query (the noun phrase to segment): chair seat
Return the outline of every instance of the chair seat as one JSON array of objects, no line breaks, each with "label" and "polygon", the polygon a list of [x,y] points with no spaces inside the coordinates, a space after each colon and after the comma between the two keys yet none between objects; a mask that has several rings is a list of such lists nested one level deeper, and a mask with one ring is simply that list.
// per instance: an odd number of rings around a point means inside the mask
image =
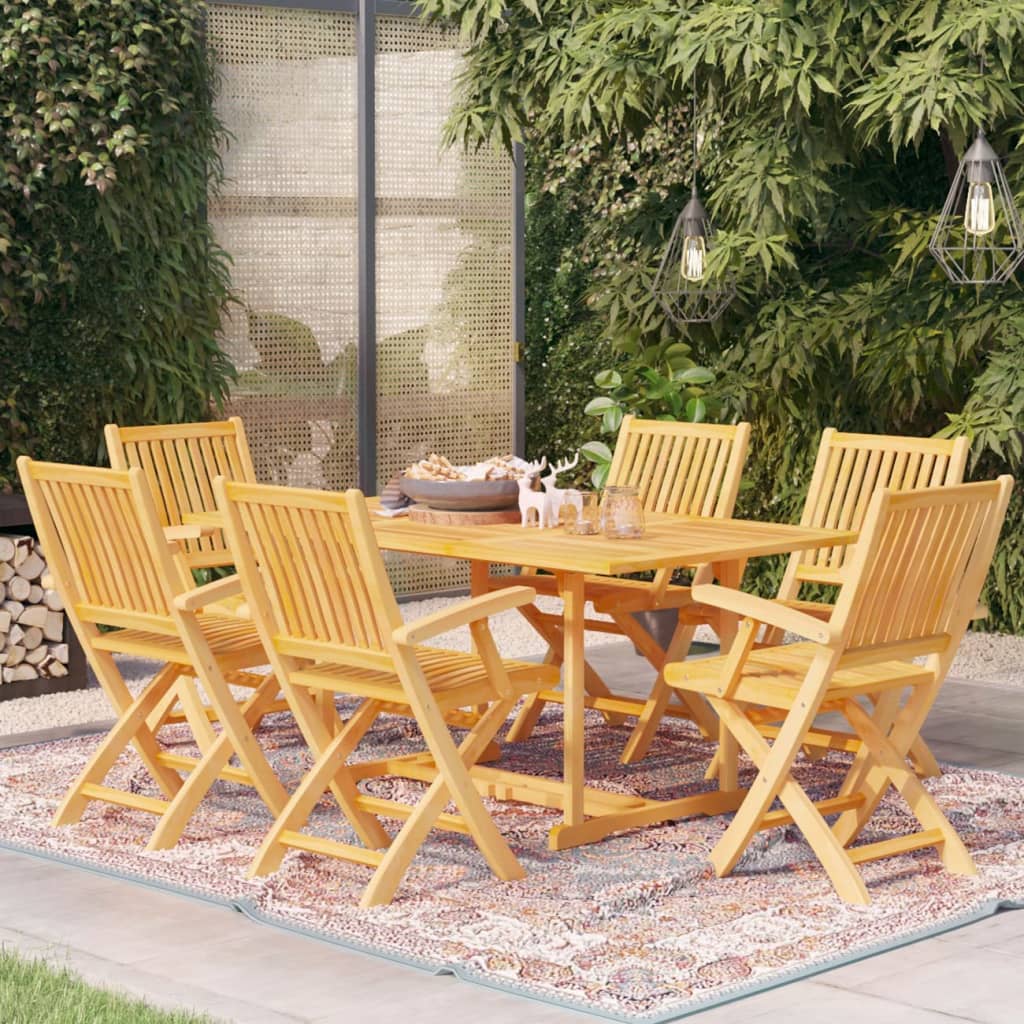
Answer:
[{"label": "chair seat", "polygon": [[[734,700],[788,709],[793,703],[807,673],[810,663],[822,649],[814,643],[804,642],[755,650],[748,657],[739,683],[733,695]],[[891,689],[933,682],[934,676],[927,668],[903,661],[887,661],[837,670],[833,675],[824,699],[826,703]],[[673,688],[714,696],[718,695],[727,655],[675,663],[665,668],[665,681]]]},{"label": "chair seat", "polygon": [[[252,667],[267,663],[266,654],[252,621],[220,612],[198,614],[197,619],[211,649],[223,667]],[[102,634],[92,645],[97,649],[123,654],[150,658],[177,664],[192,665],[192,659],[177,636],[170,636],[141,630],[124,629]]]},{"label": "chair seat", "polygon": [[[490,702],[497,697],[483,661],[476,655],[418,645],[416,649],[418,661],[439,707],[443,710]],[[398,704],[408,703],[398,674],[390,671],[322,662],[292,673],[292,682],[313,688],[331,690]],[[505,660],[504,664],[516,697],[557,686],[560,675],[559,669],[554,665]]]}]

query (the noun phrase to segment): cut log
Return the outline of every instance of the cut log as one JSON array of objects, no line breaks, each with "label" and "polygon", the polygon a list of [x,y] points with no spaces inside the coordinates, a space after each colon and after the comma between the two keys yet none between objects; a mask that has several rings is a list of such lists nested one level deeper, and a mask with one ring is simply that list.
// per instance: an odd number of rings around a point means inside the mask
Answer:
[{"label": "cut log", "polygon": [[16,621],[25,610],[25,606],[20,602],[8,599],[4,601],[1,607],[10,614],[13,621]]},{"label": "cut log", "polygon": [[34,551],[30,551],[20,563],[15,560],[15,567],[18,575],[28,580],[33,581],[39,578],[46,568],[46,562]]},{"label": "cut log", "polygon": [[13,556],[10,560],[17,570],[32,553],[35,545],[34,539],[26,535],[8,535],[8,537],[14,544],[14,551]]},{"label": "cut log", "polygon": [[64,638],[64,614],[61,612],[56,612],[46,611],[42,629],[47,640],[56,643],[61,642]]},{"label": "cut log", "polygon": [[[58,592],[50,587],[44,590],[42,601],[50,611],[58,612],[64,610],[64,603]],[[43,579],[47,578],[44,575]]]},{"label": "cut log", "polygon": [[3,639],[10,630],[12,621],[10,613],[5,610],[0,610],[0,644],[2,644]]},{"label": "cut log", "polygon": [[47,608],[41,604],[28,604],[18,619],[18,624],[24,627],[30,626],[39,628],[43,628],[49,615],[60,614],[49,612]]},{"label": "cut log", "polygon": [[46,658],[51,656],[46,647],[40,646],[31,651],[27,651],[24,660],[29,663],[37,666]]},{"label": "cut log", "polygon": [[8,645],[11,646],[20,645],[22,642],[26,631],[18,624],[14,624],[11,628],[8,634],[7,641]]},{"label": "cut log", "polygon": [[26,681],[39,678],[39,673],[36,666],[27,663],[23,663],[13,667],[5,667],[2,671],[2,676],[4,683]]},{"label": "cut log", "polygon": [[15,543],[14,538],[4,535],[0,535],[0,562],[10,563],[13,562],[15,554]]},{"label": "cut log", "polygon": [[6,583],[11,577],[15,575],[15,570],[13,566],[10,562],[0,562],[0,583]]},{"label": "cut log", "polygon": [[6,584],[7,597],[12,600],[22,602],[27,602],[32,588],[30,581],[20,575],[14,575]]},{"label": "cut log", "polygon": [[67,665],[69,661],[69,645],[65,643],[49,645],[48,650],[49,654],[63,664]]},{"label": "cut log", "polygon": [[32,584],[28,597],[28,603],[32,605],[39,605],[43,603],[44,591],[42,587],[37,584]]},{"label": "cut log", "polygon": [[32,626],[25,629],[21,643],[27,650],[31,650],[40,646],[43,642],[44,637],[42,629]]},{"label": "cut log", "polygon": [[52,574],[47,571],[40,578],[40,585],[44,587],[44,589],[49,590],[56,588],[56,582]]},{"label": "cut log", "polygon": [[64,677],[68,675],[68,670],[66,666],[56,659],[50,658],[46,658],[40,664],[41,673],[49,677],[54,678]]},{"label": "cut log", "polygon": [[24,661],[26,657],[27,651],[25,647],[21,645],[15,645],[8,648],[4,662],[5,665],[12,667],[17,665]]}]

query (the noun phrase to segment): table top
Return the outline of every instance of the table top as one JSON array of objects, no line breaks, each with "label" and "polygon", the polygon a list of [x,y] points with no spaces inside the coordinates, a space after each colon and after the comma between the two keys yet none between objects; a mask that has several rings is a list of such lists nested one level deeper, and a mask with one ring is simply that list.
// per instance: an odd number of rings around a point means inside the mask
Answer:
[{"label": "table top", "polygon": [[[857,540],[857,532],[812,528],[760,521],[647,514],[644,537],[634,540],[609,540],[602,535],[573,536],[560,529],[525,529],[516,524],[457,526],[417,523],[405,517],[386,518],[375,514],[379,499],[368,499],[376,538],[382,549],[511,565],[527,565],[548,570],[612,576],[635,572],[719,562],[848,544]],[[185,522],[212,528],[223,523],[218,512],[186,514]]]},{"label": "table top", "polygon": [[642,571],[727,561],[851,543],[857,539],[857,531],[837,531],[754,521],[647,514],[644,537],[634,540],[609,540],[602,534],[575,537],[560,529],[525,529],[518,525],[454,526],[416,523],[406,518],[385,519],[373,515],[375,534],[381,548],[414,553],[536,567],[548,570],[613,576]]}]

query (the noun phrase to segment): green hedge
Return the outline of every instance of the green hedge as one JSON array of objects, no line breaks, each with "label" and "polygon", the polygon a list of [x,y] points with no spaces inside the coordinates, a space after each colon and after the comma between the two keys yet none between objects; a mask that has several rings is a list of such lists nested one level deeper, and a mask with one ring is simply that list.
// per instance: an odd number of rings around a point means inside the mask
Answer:
[{"label": "green hedge", "polygon": [[204,5],[196,0],[49,0],[5,0],[0,6],[0,489],[17,484],[13,461],[23,452],[42,458],[94,462],[101,458],[101,428],[109,420],[127,423],[203,418],[224,396],[233,371],[215,341],[221,314],[230,294],[226,259],[213,241],[203,213],[208,190],[221,178],[218,147],[223,132],[213,112],[214,73],[202,36]]}]

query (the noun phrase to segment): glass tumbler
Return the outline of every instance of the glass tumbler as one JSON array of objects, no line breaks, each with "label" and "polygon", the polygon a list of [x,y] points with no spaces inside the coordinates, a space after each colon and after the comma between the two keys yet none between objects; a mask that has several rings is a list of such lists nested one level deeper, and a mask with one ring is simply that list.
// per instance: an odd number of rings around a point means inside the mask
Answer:
[{"label": "glass tumbler", "polygon": [[576,514],[572,520],[566,522],[566,532],[577,535],[596,535],[600,529],[600,508],[597,494],[593,492],[575,492],[573,498]]},{"label": "glass tumbler", "polygon": [[644,514],[637,488],[630,486],[609,486],[605,489],[601,507],[601,518],[604,535],[610,539],[636,539],[643,536],[645,527]]}]

